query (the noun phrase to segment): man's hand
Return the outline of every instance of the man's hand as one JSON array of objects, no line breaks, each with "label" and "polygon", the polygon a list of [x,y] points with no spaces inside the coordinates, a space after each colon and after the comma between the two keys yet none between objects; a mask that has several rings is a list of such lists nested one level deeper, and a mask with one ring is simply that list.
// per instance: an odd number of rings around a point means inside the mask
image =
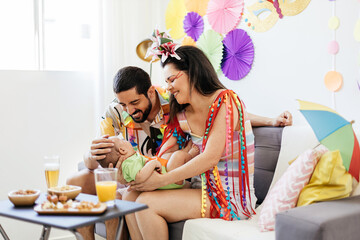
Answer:
[{"label": "man's hand", "polygon": [[95,161],[100,160],[105,158],[107,153],[111,152],[111,147],[115,146],[113,140],[109,139],[109,135],[104,135],[99,138],[93,140],[91,145],[90,152],[90,157],[92,161]]},{"label": "man's hand", "polygon": [[115,146],[113,140],[109,139],[109,135],[104,135],[99,138],[93,140],[91,145],[90,150],[86,156],[85,154],[84,160],[86,167],[90,169],[94,169],[98,167],[100,165],[97,161],[105,158],[107,153],[111,152],[111,147]]},{"label": "man's hand", "polygon": [[290,112],[286,111],[282,113],[278,116],[279,117],[274,118],[273,122],[273,126],[279,126],[281,127],[288,126],[292,125],[292,116]]}]

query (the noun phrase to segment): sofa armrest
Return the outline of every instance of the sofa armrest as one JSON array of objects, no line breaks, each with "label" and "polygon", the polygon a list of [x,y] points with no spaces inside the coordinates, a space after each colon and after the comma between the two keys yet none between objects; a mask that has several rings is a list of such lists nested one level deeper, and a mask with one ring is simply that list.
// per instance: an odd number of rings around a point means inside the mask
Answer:
[{"label": "sofa armrest", "polygon": [[360,196],[355,196],[338,200],[323,202],[301,207],[291,209],[280,213],[276,215],[276,221],[275,228],[276,240],[305,240],[322,240],[341,239],[352,240],[359,239],[360,233],[359,223],[360,221]]}]

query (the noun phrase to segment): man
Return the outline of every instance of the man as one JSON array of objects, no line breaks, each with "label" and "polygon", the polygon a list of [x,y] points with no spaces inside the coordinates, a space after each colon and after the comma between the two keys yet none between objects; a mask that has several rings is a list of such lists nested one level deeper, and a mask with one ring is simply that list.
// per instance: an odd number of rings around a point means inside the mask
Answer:
[{"label": "man", "polygon": [[[82,192],[95,195],[96,193],[93,170],[99,167],[97,160],[104,159],[107,153],[111,151],[110,147],[114,146],[113,140],[109,139],[109,136],[115,136],[119,135],[131,142],[132,145],[140,150],[143,155],[154,156],[162,141],[162,131],[165,125],[169,111],[169,98],[164,88],[152,86],[150,78],[146,72],[139,68],[130,66],[120,69],[114,78],[113,90],[116,95],[116,99],[109,105],[104,116],[103,115],[100,127],[102,137],[93,140],[90,151],[84,155],[84,161],[86,169],[80,171],[67,179],[67,184],[81,186]],[[115,230],[118,223],[118,219],[113,219],[105,222],[106,225],[107,239],[115,239]],[[94,239],[94,225],[78,229],[85,239]],[[120,193],[116,198],[121,198]]]},{"label": "man", "polygon": [[110,149],[113,145],[113,141],[107,138],[110,136],[121,136],[125,139],[131,142],[133,146],[138,148],[143,155],[154,156],[162,140],[162,134],[167,118],[169,110],[169,97],[164,88],[152,86],[150,78],[148,74],[140,68],[130,66],[120,69],[114,78],[113,90],[116,95],[116,99],[109,105],[104,116],[103,115],[100,127],[102,137],[93,140],[90,151],[84,155],[84,161],[86,168],[67,179],[67,184],[81,186],[84,193],[92,194],[96,194],[94,178],[92,170],[96,169],[100,165],[97,161],[105,158],[106,154],[110,152]]}]

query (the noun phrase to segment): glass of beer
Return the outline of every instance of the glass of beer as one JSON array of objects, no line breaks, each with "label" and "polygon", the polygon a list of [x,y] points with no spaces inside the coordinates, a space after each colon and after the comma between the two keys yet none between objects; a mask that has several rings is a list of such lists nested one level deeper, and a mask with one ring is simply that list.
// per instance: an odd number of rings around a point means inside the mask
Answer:
[{"label": "glass of beer", "polygon": [[116,193],[117,183],[117,173],[118,169],[114,168],[102,168],[100,169],[95,169],[94,174],[95,178],[96,190],[97,195],[100,202],[106,202],[106,203],[108,207],[113,207],[115,204]]},{"label": "glass of beer", "polygon": [[51,156],[44,156],[44,164],[45,174],[47,186],[49,188],[58,186],[59,172],[60,167],[59,156],[53,155]]}]

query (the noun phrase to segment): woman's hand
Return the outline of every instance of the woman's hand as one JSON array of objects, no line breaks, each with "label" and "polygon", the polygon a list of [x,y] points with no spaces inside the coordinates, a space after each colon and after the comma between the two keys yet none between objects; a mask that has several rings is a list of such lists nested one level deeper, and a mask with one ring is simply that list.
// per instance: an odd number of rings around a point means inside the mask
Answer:
[{"label": "woman's hand", "polygon": [[278,117],[274,119],[273,124],[273,126],[279,126],[281,127],[288,126],[292,125],[292,114],[290,112],[286,111],[282,113],[278,116]]},{"label": "woman's hand", "polygon": [[164,186],[163,183],[162,177],[163,175],[155,171],[154,170],[152,174],[145,182],[139,183],[138,183],[135,181],[130,182],[130,186],[129,191],[135,190],[138,191],[152,191],[160,187]]}]

